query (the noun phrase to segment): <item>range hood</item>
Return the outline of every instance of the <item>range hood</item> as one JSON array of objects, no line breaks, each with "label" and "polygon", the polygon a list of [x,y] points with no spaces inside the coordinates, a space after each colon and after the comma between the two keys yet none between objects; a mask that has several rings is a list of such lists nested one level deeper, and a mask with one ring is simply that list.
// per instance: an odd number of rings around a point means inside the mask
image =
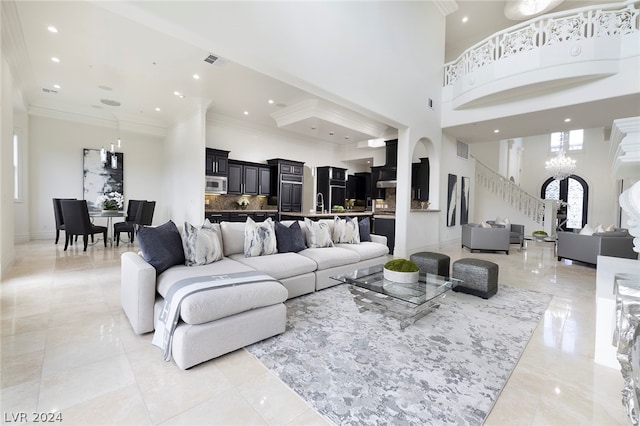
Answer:
[{"label": "range hood", "polygon": [[385,141],[385,150],[386,156],[385,165],[379,169],[379,173],[378,180],[376,184],[376,188],[395,188],[397,185],[397,139]]}]

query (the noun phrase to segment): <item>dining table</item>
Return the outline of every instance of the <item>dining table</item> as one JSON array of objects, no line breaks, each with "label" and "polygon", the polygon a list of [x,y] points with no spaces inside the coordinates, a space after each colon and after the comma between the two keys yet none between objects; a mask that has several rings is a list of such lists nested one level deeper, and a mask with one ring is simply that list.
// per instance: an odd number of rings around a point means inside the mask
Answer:
[{"label": "dining table", "polygon": [[107,222],[107,241],[111,247],[113,245],[113,220],[119,218],[125,218],[127,213],[123,210],[107,210],[89,209],[89,215],[93,223],[93,218],[106,218]]}]

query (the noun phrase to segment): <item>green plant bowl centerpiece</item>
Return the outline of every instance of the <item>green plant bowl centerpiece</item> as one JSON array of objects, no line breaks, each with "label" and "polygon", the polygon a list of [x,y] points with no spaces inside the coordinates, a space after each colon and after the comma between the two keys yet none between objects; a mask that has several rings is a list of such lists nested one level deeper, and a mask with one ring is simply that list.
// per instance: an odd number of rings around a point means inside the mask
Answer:
[{"label": "green plant bowl centerpiece", "polygon": [[538,240],[542,240],[547,237],[548,237],[548,235],[545,231],[539,230],[535,231],[533,231],[532,234],[533,237]]},{"label": "green plant bowl centerpiece", "polygon": [[411,261],[411,260],[399,258],[388,261],[384,266],[383,271],[383,275],[385,279],[398,283],[413,283],[418,281],[419,277],[419,269],[415,262]]}]

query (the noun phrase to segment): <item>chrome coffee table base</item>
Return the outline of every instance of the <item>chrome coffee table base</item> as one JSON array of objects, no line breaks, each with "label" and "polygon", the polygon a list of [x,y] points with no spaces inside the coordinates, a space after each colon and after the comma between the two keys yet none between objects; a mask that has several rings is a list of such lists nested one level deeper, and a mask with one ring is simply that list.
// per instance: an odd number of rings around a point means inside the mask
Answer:
[{"label": "chrome coffee table base", "polygon": [[[352,285],[349,285],[349,289],[360,312],[364,312],[365,310],[378,312],[386,316],[392,317],[400,321],[400,330],[403,330],[440,306],[439,301],[432,300],[421,305],[417,305],[399,300],[389,296]],[[444,298],[445,294],[440,297]]]}]

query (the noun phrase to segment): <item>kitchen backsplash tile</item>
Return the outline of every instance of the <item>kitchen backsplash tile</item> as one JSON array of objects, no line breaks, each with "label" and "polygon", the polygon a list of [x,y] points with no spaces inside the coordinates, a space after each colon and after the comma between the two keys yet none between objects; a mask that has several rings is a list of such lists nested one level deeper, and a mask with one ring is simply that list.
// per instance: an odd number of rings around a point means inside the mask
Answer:
[{"label": "kitchen backsplash tile", "polygon": [[242,210],[238,203],[239,200],[244,199],[248,201],[247,210],[265,210],[270,209],[275,210],[277,206],[269,206],[267,197],[261,196],[222,195],[207,194],[205,197],[205,210],[234,210],[232,209]]}]

